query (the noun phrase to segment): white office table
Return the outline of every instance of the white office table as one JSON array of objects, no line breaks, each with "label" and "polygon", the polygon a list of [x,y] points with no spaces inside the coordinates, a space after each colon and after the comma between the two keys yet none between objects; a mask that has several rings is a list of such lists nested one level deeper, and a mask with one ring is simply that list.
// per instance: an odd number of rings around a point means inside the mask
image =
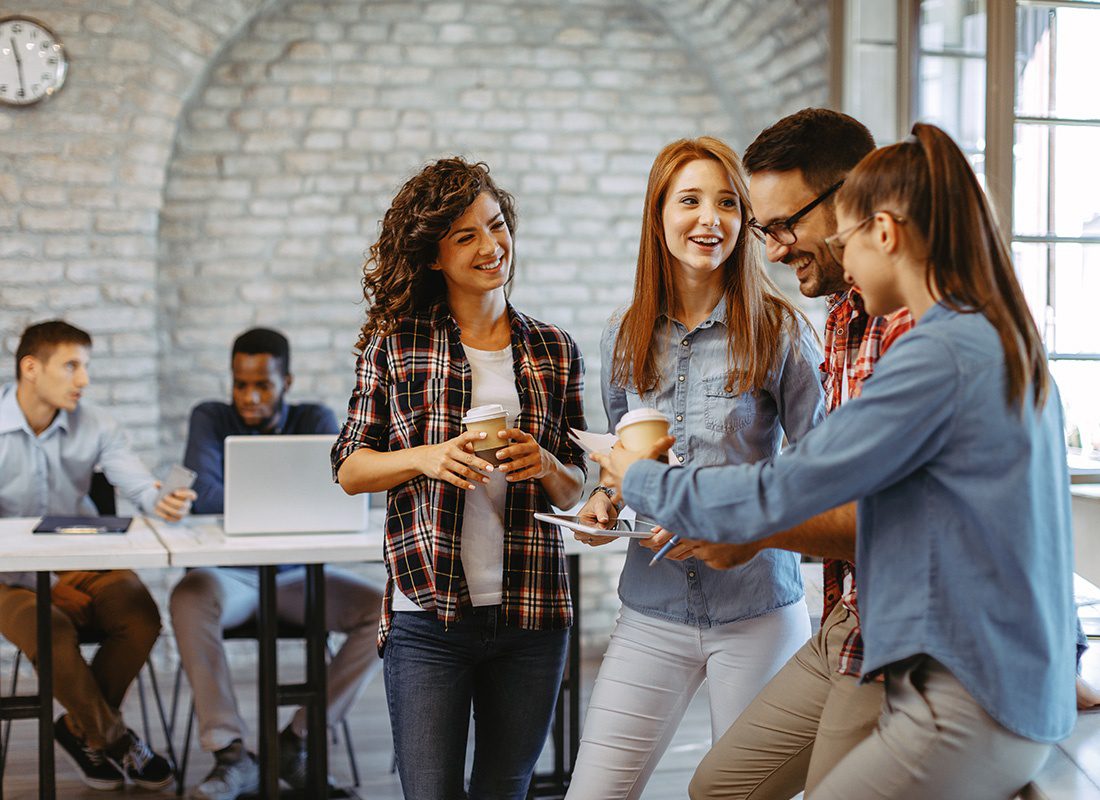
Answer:
[{"label": "white office table", "polygon": [[[327,637],[324,604],[324,564],[375,561],[382,559],[383,532],[377,525],[361,532],[226,536],[219,516],[193,516],[180,523],[151,522],[168,553],[172,567],[257,566],[260,580],[257,624],[259,635],[258,681],[259,689],[259,735],[261,770],[260,797],[271,798],[279,797],[277,709],[279,705],[304,705],[308,713],[306,797],[319,798],[328,796],[325,644]],[[279,686],[277,674],[276,647],[277,622],[275,584],[276,566],[291,564],[306,564],[305,598],[306,678],[303,684]],[[352,796],[342,791],[331,796]]]},{"label": "white office table", "polygon": [[40,518],[0,518],[0,542],[3,549],[3,570],[14,572],[36,572],[38,661],[38,695],[0,698],[0,718],[9,719],[37,718],[39,730],[39,797],[48,800],[55,798],[53,700],[51,591],[50,572],[72,570],[128,569],[169,566],[168,553],[152,529],[139,517],[134,518],[126,534],[36,534],[32,532]]}]

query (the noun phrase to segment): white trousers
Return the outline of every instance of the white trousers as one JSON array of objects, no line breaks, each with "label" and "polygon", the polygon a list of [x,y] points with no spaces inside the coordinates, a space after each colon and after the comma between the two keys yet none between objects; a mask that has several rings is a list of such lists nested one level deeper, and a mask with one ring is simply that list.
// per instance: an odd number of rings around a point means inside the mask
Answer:
[{"label": "white trousers", "polygon": [[712,742],[718,739],[771,678],[811,635],[806,603],[802,600],[762,616],[706,629],[658,619],[622,607],[588,705],[577,761],[566,800],[632,800],[640,797],[649,778],[669,744],[691,700],[704,679],[708,680],[711,714]]},{"label": "white trousers", "polygon": [[[189,571],[171,592],[170,607],[172,622],[183,667],[192,688],[201,745],[206,752],[222,749],[237,739],[245,739],[247,730],[238,708],[222,638],[223,629],[239,626],[256,616],[259,600],[258,575],[255,569],[203,568]],[[381,609],[381,588],[354,574],[331,567],[325,567],[325,608],[327,629],[348,635],[329,665],[327,675],[327,718],[330,726],[342,720],[368,681],[382,666],[376,647],[377,627]],[[304,625],[305,601],[305,568],[280,572],[276,577],[277,619]],[[307,731],[305,709],[297,709],[290,726],[300,737]]]},{"label": "white trousers", "polygon": [[887,668],[883,711],[875,731],[842,759],[817,787],[807,792],[808,800],[1005,800],[1013,799],[1043,765],[1052,746],[1023,738],[997,724],[943,665],[926,655]]}]

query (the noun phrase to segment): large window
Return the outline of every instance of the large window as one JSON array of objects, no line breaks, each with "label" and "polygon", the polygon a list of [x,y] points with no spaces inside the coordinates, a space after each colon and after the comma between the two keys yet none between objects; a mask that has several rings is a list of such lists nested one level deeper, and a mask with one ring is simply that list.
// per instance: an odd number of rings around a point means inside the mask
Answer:
[{"label": "large window", "polygon": [[[991,192],[1012,233],[1012,259],[1046,346],[1065,407],[1068,443],[1100,458],[1100,167],[1100,96],[1095,89],[1096,53],[1100,43],[1100,0],[897,0],[889,4],[863,0],[845,0],[844,108],[855,115],[870,114],[879,143],[904,137],[913,119],[938,124],[956,139]],[[876,108],[871,95],[886,71],[894,80],[895,100]],[[889,6],[876,29],[861,21],[875,7]],[[886,107],[897,110],[895,130],[890,131]],[[871,76],[860,70],[877,60],[878,74]],[[888,71],[886,53],[896,54],[897,67]]]},{"label": "large window", "polygon": [[1064,2],[1017,2],[1015,62],[1016,66],[1013,219],[1013,256],[1032,310],[1041,326],[1055,376],[1063,395],[1070,444],[1100,451],[1100,201],[1100,100],[1095,88],[1096,49],[1100,40],[1100,3]]}]

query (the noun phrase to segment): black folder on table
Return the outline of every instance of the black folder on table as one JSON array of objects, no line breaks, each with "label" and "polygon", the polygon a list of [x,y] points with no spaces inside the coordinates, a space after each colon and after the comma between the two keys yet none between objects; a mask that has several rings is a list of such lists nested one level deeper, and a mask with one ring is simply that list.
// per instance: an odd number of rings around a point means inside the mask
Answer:
[{"label": "black folder on table", "polygon": [[66,516],[48,515],[43,517],[39,523],[32,531],[36,534],[117,534],[127,532],[133,517],[119,516]]}]

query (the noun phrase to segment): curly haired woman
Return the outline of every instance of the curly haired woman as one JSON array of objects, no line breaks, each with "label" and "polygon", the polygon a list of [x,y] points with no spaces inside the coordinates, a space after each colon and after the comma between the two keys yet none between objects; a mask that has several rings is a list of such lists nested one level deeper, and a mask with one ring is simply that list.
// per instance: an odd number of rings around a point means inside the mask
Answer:
[{"label": "curly haired woman", "polygon": [[[585,475],[583,453],[567,439],[568,428],[585,428],[582,404],[583,362],[577,346],[565,331],[522,314],[507,302],[506,289],[513,275],[514,200],[496,186],[486,166],[451,157],[431,163],[404,185],[392,202],[364,269],[363,290],[370,307],[358,344],[357,384],[350,400],[348,418],[333,449],[333,472],[347,493],[388,491],[385,556],[389,576],[379,639],[399,773],[408,800],[465,799],[463,780],[470,710],[475,716],[475,747],[469,798],[524,798],[548,731],[562,672],[572,614],[562,541],[555,527],[533,520],[534,512],[573,505],[579,499]],[[497,434],[508,444],[482,458],[474,452],[484,433],[462,432],[463,413],[486,404],[503,406],[511,423]]]}]

